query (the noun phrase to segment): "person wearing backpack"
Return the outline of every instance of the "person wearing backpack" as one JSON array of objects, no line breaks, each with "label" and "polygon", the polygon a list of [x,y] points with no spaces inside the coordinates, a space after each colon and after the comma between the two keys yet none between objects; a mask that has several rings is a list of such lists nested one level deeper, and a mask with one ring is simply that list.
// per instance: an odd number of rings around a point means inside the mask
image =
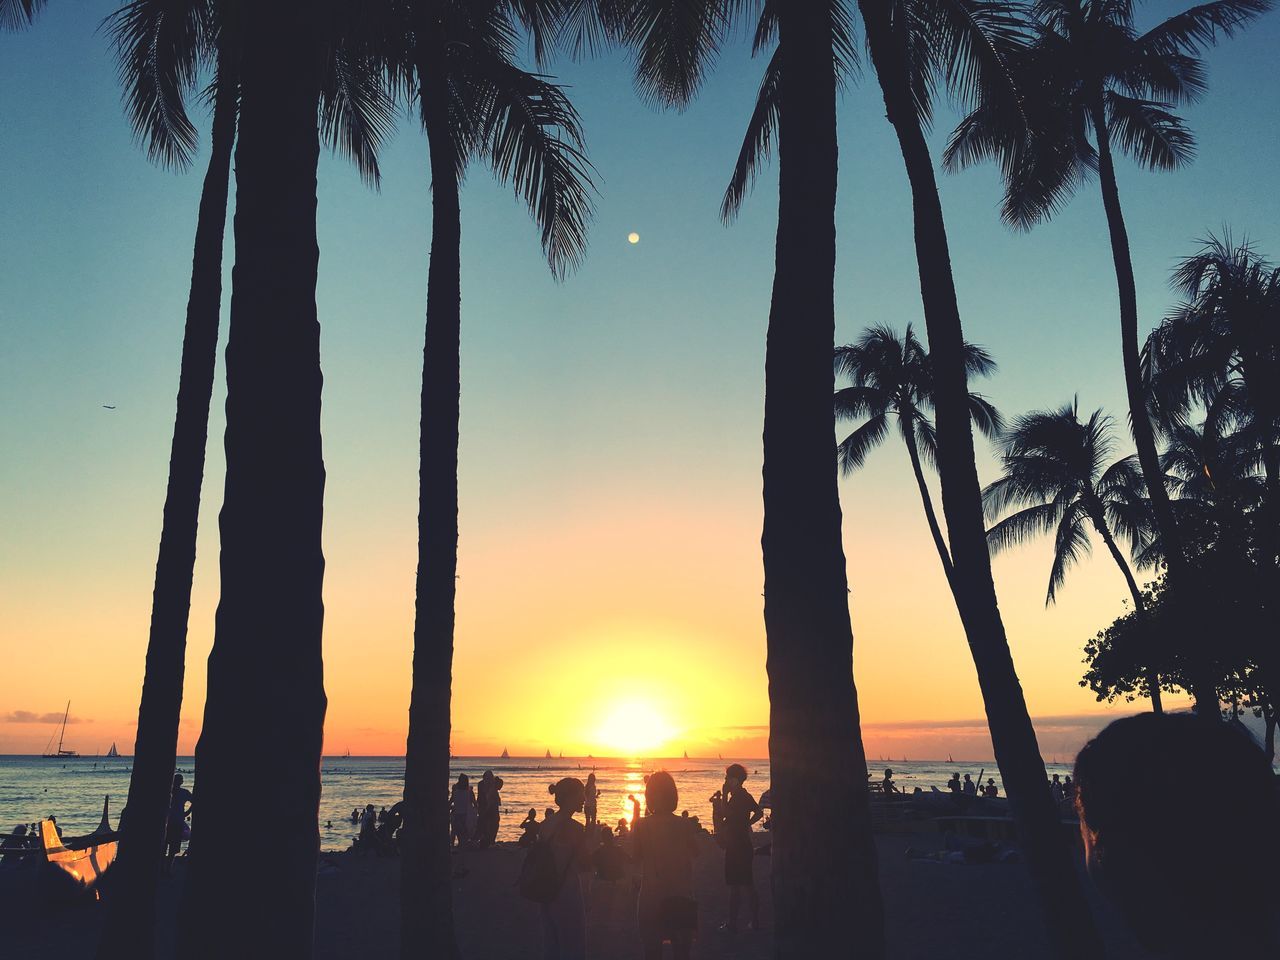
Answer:
[{"label": "person wearing backpack", "polygon": [[545,819],[521,869],[519,888],[524,897],[540,904],[543,933],[543,960],[586,960],[585,908],[579,873],[591,867],[584,825],[573,817],[583,809],[586,790],[581,780],[567,776],[549,787],[549,791],[554,797],[558,810]]}]

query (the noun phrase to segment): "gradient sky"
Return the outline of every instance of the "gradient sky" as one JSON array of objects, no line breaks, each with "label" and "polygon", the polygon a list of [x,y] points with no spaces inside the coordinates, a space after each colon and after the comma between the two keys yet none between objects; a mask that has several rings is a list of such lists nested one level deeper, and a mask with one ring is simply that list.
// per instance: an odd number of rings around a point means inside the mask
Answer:
[{"label": "gradient sky", "polygon": [[[762,367],[776,218],[776,168],[767,171],[734,227],[720,225],[717,207],[763,67],[740,41],[726,52],[699,101],[682,114],[655,111],[635,97],[625,57],[555,65],[583,116],[601,191],[586,264],[563,284],[552,282],[526,211],[479,166],[463,189],[461,526],[454,720],[455,752],[677,752],[763,755],[767,707],[759,548]],[[39,719],[73,701],[68,744],[84,753],[133,742],[168,457],[196,208],[207,147],[187,175],[155,169],[131,140],[100,21],[111,2],[53,3],[30,33],[0,35],[0,655],[0,753],[43,750],[52,727]],[[344,161],[325,156],[320,166],[320,312],[324,374],[327,752],[402,752],[408,699],[415,554],[417,426],[429,213],[426,143],[408,121],[384,154],[384,189],[371,194]],[[1021,236],[999,224],[994,167],[941,179],[966,335],[993,351],[1001,371],[982,387],[1008,415],[1080,397],[1082,409],[1124,410],[1115,290],[1100,200],[1092,184],[1053,222]],[[974,670],[920,511],[905,455],[890,441],[842,489],[858,680],[869,755],[990,757]],[[1201,140],[1196,164],[1172,175],[1119,166],[1145,327],[1172,303],[1167,274],[1199,237],[1226,224],[1280,257],[1280,196],[1273,187],[1280,129],[1275,50],[1280,48],[1280,17],[1209,54],[1211,92],[1184,113]],[[836,335],[845,342],[871,322],[922,326],[906,180],[876,86],[865,78],[841,99]],[[1124,609],[1125,584],[1103,554],[1074,573],[1055,608],[1044,609],[1048,543],[996,559],[1001,608],[1046,758],[1071,753],[1105,710],[1079,685],[1083,641]],[[216,514],[222,500],[222,359],[219,355],[195,585],[180,750],[191,751],[198,733],[218,587]],[[1139,11],[1144,23],[1176,7],[1156,2]],[[954,118],[944,113],[933,140],[939,149]],[[223,338],[232,258],[229,231]],[[983,480],[996,475],[984,446]]]}]

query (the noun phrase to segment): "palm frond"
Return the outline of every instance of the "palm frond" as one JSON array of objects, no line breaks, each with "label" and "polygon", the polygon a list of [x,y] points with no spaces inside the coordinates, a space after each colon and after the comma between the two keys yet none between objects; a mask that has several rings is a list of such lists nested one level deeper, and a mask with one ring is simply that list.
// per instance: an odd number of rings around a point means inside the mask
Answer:
[{"label": "palm frond", "polygon": [[1140,45],[1162,54],[1183,53],[1197,53],[1216,43],[1219,37],[1230,38],[1243,26],[1273,8],[1273,0],[1215,0],[1215,2],[1195,6],[1167,19],[1141,36],[1138,41]]},{"label": "palm frond", "polygon": [[759,172],[761,165],[768,159],[777,136],[781,103],[781,53],[776,49],[768,64],[757,95],[755,106],[747,126],[743,142],[721,205],[720,218],[727,223],[736,217]]},{"label": "palm frond", "polygon": [[886,414],[891,406],[891,399],[877,388],[855,385],[839,389],[834,393],[836,421]]},{"label": "palm frond", "polygon": [[1054,554],[1046,597],[1046,607],[1055,602],[1058,590],[1063,586],[1068,570],[1074,565],[1091,554],[1091,542],[1085,526],[1086,512],[1082,501],[1076,500],[1064,513],[1057,528],[1054,544]]},{"label": "palm frond", "polygon": [[557,279],[579,264],[585,254],[587,226],[592,214],[594,185],[578,114],[561,87],[546,77],[526,71],[476,46],[451,56],[450,75],[458,112],[472,115],[475,124],[474,149],[488,160],[499,180],[510,183],[528,207],[540,229],[543,249]]},{"label": "palm frond", "polygon": [[996,554],[1012,547],[1021,546],[1036,538],[1053,532],[1057,527],[1067,506],[1056,499],[1048,502],[1027,507],[1008,516],[991,527],[986,533],[988,545],[992,553]]},{"label": "palm frond", "polygon": [[691,102],[715,62],[721,42],[730,24],[723,0],[649,0],[634,5],[624,27],[624,42],[635,51],[635,73],[638,90],[645,99],[662,105],[683,108]]},{"label": "palm frond", "polygon": [[11,31],[21,30],[33,23],[37,15],[46,4],[48,0],[0,0],[0,29]]},{"label": "palm frond", "polygon": [[133,0],[102,21],[115,50],[125,109],[136,138],[144,144],[150,159],[164,166],[186,169],[194,158],[198,144],[198,134],[186,111],[185,98],[194,89],[199,67],[213,59],[213,15],[208,3],[189,0]]},{"label": "palm frond", "polygon": [[889,419],[884,413],[873,416],[847,436],[838,446],[837,451],[838,461],[842,474],[847,475],[855,471],[864,464],[867,454],[884,440],[889,430]]},{"label": "palm frond", "polygon": [[380,64],[370,57],[357,55],[342,45],[337,45],[329,59],[322,83],[319,115],[321,139],[334,151],[352,160],[365,183],[377,189],[380,184],[379,152],[396,127],[396,106]]},{"label": "palm frond", "polygon": [[1143,166],[1155,170],[1170,170],[1191,163],[1195,154],[1195,141],[1193,135],[1180,118],[1168,110],[1166,104],[1126,97],[1114,91],[1109,91],[1106,99],[1109,131],[1115,145]]},{"label": "palm frond", "polygon": [[916,419],[916,437],[921,458],[926,463],[933,469],[937,469],[937,445],[936,428],[932,421],[919,412]]},{"label": "palm frond", "polygon": [[971,392],[968,396],[970,417],[973,423],[982,434],[990,439],[994,439],[1003,433],[1005,426],[1003,416],[994,405],[983,395]]}]

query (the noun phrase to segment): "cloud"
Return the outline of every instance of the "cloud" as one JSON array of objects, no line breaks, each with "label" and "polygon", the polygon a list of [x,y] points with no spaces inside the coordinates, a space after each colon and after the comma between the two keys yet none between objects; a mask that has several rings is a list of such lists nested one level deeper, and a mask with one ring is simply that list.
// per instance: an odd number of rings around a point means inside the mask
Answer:
[{"label": "cloud", "polygon": [[[14,710],[0,717],[0,722],[23,724],[43,724],[62,723],[64,715],[54,712],[50,713],[38,714],[32,711],[22,710]],[[66,723],[73,724],[91,722],[79,717],[68,717]]]}]

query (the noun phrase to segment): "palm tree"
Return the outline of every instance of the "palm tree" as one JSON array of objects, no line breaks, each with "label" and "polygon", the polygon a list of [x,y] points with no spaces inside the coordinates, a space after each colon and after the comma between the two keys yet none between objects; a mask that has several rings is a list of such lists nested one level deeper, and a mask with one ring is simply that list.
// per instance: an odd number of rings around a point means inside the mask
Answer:
[{"label": "palm tree", "polygon": [[[1086,524],[1091,525],[1124,577],[1139,618],[1146,619],[1145,600],[1126,557],[1116,544],[1115,532],[1122,534],[1134,553],[1147,543],[1149,522],[1139,466],[1132,455],[1109,463],[1114,448],[1111,419],[1097,409],[1084,423],[1079,418],[1077,401],[1054,411],[1035,411],[1018,418],[1003,438],[1003,476],[983,489],[983,499],[989,520],[1005,514],[987,533],[993,554],[1042,534],[1054,534],[1054,552],[1045,604],[1053,604],[1070,567],[1090,552],[1091,544]],[[1160,678],[1152,668],[1147,677],[1153,711],[1162,712]]]},{"label": "palm tree", "polygon": [[46,4],[48,0],[0,0],[0,29],[14,31],[23,29],[33,23],[35,18]]},{"label": "palm tree", "polygon": [[[183,933],[196,956],[267,955],[309,957],[313,939],[315,870],[318,854],[319,769],[325,707],[321,656],[323,556],[321,546],[324,474],[320,429],[321,378],[315,292],[318,258],[316,231],[316,175],[322,127],[344,147],[359,153],[360,134],[370,132],[346,94],[336,96],[331,110],[320,110],[327,78],[346,88],[329,56],[335,46],[333,23],[302,0],[281,0],[272,4],[236,5],[240,88],[236,169],[235,259],[227,363],[226,485],[221,517],[221,588],[202,731],[196,752],[200,799],[194,822],[197,847],[183,892]],[[259,803],[273,811],[274,869],[263,872],[243,869],[244,784],[252,784]]]},{"label": "palm tree", "polygon": [[[222,254],[230,166],[239,96],[237,39],[230,7],[203,0],[134,0],[106,21],[116,48],[130,121],[154,161],[182,169],[192,161],[198,140],[184,103],[203,64],[215,67],[207,96],[213,101],[212,147],[198,213],[169,476],[153,598],[152,618],[127,808],[109,912],[99,947],[99,957],[143,957],[153,954],[156,884],[161,860],[183,692],[186,640],[210,401],[214,380],[221,300]],[[390,120],[390,104],[364,64],[338,45],[327,66],[322,89],[321,122],[325,138],[333,148],[349,154],[369,183],[378,183],[377,148]]]},{"label": "palm tree", "polygon": [[[924,475],[922,459],[936,465],[936,437],[931,414],[933,381],[928,354],[909,324],[903,337],[887,326],[870,327],[856,343],[835,349],[835,372],[852,380],[852,385],[835,391],[836,420],[865,418],[864,422],[839,444],[837,450],[840,467],[846,476],[862,466],[869,451],[883,441],[889,431],[889,417],[895,417],[910,460],[926,519],[949,585],[955,590],[953,566]],[[995,438],[1004,429],[1003,417],[982,394],[970,393],[970,413],[974,424],[986,437]],[[982,347],[966,343],[968,369],[972,376],[987,376],[994,372],[996,363]]]},{"label": "palm tree", "polygon": [[[1195,138],[1172,110],[1201,96],[1206,87],[1201,52],[1221,36],[1228,37],[1271,7],[1271,0],[1217,0],[1185,10],[1141,34],[1133,26],[1133,0],[1046,0],[1035,8],[1033,44],[1016,62],[1031,126],[1009,123],[1009,112],[982,105],[962,121],[946,151],[945,163],[954,170],[986,157],[999,158],[1007,181],[1003,215],[1012,224],[1025,228],[1051,215],[1092,171],[1097,170],[1108,225],[1119,294],[1121,343],[1131,428],[1156,523],[1169,552],[1172,581],[1194,587],[1186,572],[1176,519],[1165,488],[1141,376],[1136,288],[1128,237],[1117,186],[1113,154],[1119,149],[1148,169],[1171,170],[1191,161]],[[1204,716],[1217,718],[1217,696],[1208,684],[1197,683],[1195,692]]]},{"label": "palm tree", "polygon": [[971,425],[965,343],[940,198],[926,134],[932,115],[934,91],[942,86],[967,106],[985,108],[1015,130],[1026,125],[1010,65],[1025,43],[1021,14],[1015,6],[995,0],[858,0],[868,47],[889,120],[896,134],[912,194],[916,257],[933,374],[937,457],[953,572],[953,593],[975,663],[996,756],[1009,795],[1011,810],[1058,956],[1069,957],[1100,955],[1101,943],[1057,819],[1035,733],[1011,655],[994,588],[987,546]]},{"label": "palm tree", "polygon": [[583,257],[592,183],[579,118],[560,86],[516,66],[516,14],[543,50],[545,24],[540,17],[555,5],[533,2],[515,8],[505,4],[419,0],[400,69],[418,97],[430,155],[432,214],[421,402],[419,518],[413,670],[404,792],[405,822],[401,888],[401,953],[405,958],[457,955],[451,907],[447,796],[440,786],[448,781],[451,688],[458,531],[457,471],[460,380],[460,177],[471,159],[486,159],[499,179],[513,184],[541,228],[543,248],[557,278]]},{"label": "palm tree", "polygon": [[[774,810],[772,867],[777,957],[817,956],[853,936],[866,957],[883,956],[884,930],[856,687],[852,669],[852,634],[833,442],[835,213],[837,168],[836,91],[854,56],[847,10],[841,0],[796,0],[763,4],[756,48],[777,42],[725,204],[730,214],[756,173],[759,158],[776,143],[779,160],[779,204],[774,283],[766,344],[762,540],[770,709],[770,751]],[[663,104],[683,106],[693,98],[742,5],[729,0],[674,5],[656,0],[637,0],[623,24],[623,38],[634,47],[641,91]]]}]

